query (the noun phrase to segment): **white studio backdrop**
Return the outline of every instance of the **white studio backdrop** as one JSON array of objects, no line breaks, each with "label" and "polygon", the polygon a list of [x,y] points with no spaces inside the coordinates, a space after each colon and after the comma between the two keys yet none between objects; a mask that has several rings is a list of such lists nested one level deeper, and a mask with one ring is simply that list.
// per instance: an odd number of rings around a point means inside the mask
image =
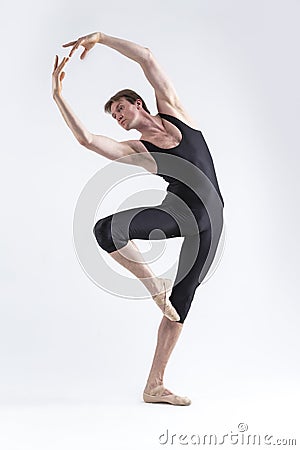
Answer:
[{"label": "white studio backdrop", "polygon": [[[127,405],[139,401],[150,369],[161,313],[150,300],[132,301],[110,295],[91,282],[82,269],[75,255],[72,235],[73,215],[79,195],[90,177],[111,162],[79,145],[65,123],[51,95],[51,75],[56,53],[61,58],[69,53],[60,45],[92,31],[102,31],[149,47],[172,80],[183,103],[202,131],[211,151],[225,204],[226,246],[220,265],[210,280],[198,288],[182,334],[167,367],[168,387],[195,399],[189,420],[199,414],[203,400],[213,398],[217,409],[227,415],[220,405],[240,399],[247,413],[247,399],[277,398],[287,425],[292,423],[294,399],[299,397],[299,243],[299,126],[299,62],[298,53],[300,4],[296,1],[251,0],[174,1],[143,3],[137,1],[91,2],[87,5],[66,1],[44,4],[34,0],[3,5],[1,32],[2,37],[1,106],[2,139],[1,166],[1,231],[0,405],[82,404],[106,404],[120,412]],[[68,62],[63,83],[63,95],[75,113],[90,131],[120,140],[139,138],[138,132],[125,133],[103,110],[103,105],[112,94],[123,88],[131,88],[142,95],[152,113],[156,113],[153,91],[138,65],[109,48],[97,45],[82,62],[79,58],[82,48]],[[149,185],[160,190],[162,198],[167,185],[161,178],[148,176],[134,184],[127,183],[106,202],[105,215],[111,214],[120,200]],[[167,251],[176,258],[180,249],[181,239],[167,241]],[[108,261],[112,269],[133,276],[114,261]],[[158,274],[163,268],[158,262],[154,267]],[[150,244],[138,241],[141,250]]]}]

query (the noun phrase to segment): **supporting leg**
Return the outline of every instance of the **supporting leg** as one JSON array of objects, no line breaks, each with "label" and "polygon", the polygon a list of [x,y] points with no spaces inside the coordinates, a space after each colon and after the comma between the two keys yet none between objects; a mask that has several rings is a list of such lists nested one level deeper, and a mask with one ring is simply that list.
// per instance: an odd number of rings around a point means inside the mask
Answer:
[{"label": "supporting leg", "polygon": [[173,322],[164,317],[163,318],[159,327],[158,332],[157,344],[151,368],[144,392],[143,396],[145,402],[155,403],[158,402],[164,402],[176,405],[188,405],[192,402],[186,397],[181,397],[174,394],[163,386],[163,380],[165,369],[171,354],[181,333],[183,324],[178,322]]},{"label": "supporting leg", "polygon": [[146,392],[151,391],[150,390],[159,385],[163,385],[163,380],[165,369],[171,354],[174,348],[181,333],[183,324],[178,322],[172,322],[166,318],[163,317],[158,330],[157,344],[151,368],[145,389]]}]

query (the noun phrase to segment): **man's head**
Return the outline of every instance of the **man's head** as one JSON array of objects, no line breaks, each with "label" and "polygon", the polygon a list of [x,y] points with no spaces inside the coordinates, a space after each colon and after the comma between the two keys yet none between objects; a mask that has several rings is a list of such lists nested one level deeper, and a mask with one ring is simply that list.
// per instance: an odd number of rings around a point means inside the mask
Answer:
[{"label": "man's head", "polygon": [[105,112],[110,113],[112,117],[116,119],[120,125],[126,129],[134,128],[133,120],[134,120],[139,111],[143,110],[150,114],[150,113],[144,101],[137,93],[129,89],[125,89],[118,92],[108,100],[104,107]]}]

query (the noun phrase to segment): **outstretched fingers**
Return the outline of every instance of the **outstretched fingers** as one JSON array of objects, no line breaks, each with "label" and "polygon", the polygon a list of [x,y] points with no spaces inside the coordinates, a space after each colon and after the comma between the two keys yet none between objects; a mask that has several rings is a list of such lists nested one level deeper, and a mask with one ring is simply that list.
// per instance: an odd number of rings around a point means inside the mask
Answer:
[{"label": "outstretched fingers", "polygon": [[75,51],[76,50],[77,50],[80,45],[82,41],[82,39],[81,38],[76,41],[71,42],[67,44],[63,45],[65,47],[73,45],[71,46],[73,46],[69,54],[69,57],[71,57]]},{"label": "outstretched fingers", "polygon": [[69,59],[69,57],[64,57],[60,64],[58,66],[58,57],[56,54],[54,65],[54,70],[53,72],[57,71],[60,72],[66,63]]},{"label": "outstretched fingers", "polygon": [[81,55],[80,58],[82,61],[84,59],[88,51],[88,49],[85,49]]},{"label": "outstretched fingers", "polygon": [[62,69],[63,66],[64,68],[64,66],[69,59],[69,57],[64,57],[60,65]]},{"label": "outstretched fingers", "polygon": [[58,62],[58,56],[56,54],[55,58],[54,67],[53,73],[57,68]]},{"label": "outstretched fingers", "polygon": [[63,47],[67,47],[75,44],[77,41],[73,41],[62,45]]}]

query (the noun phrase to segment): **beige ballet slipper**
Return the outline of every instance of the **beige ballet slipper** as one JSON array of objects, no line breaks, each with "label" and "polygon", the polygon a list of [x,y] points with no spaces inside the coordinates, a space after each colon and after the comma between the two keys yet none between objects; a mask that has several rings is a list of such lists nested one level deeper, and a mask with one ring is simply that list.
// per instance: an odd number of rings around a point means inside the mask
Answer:
[{"label": "beige ballet slipper", "polygon": [[174,394],[167,394],[163,395],[165,388],[163,385],[158,385],[160,386],[157,386],[151,390],[151,394],[144,392],[143,394],[143,398],[144,402],[149,403],[168,403],[173,405],[182,406],[187,406],[191,404],[191,400],[190,399],[186,397],[182,397]]},{"label": "beige ballet slipper", "polygon": [[163,279],[164,291],[163,291],[165,295],[163,299],[161,297],[161,293],[155,295],[153,298],[155,302],[162,311],[165,316],[170,320],[172,321],[176,321],[180,320],[180,317],[176,310],[171,303],[169,299],[170,296],[172,291],[172,280],[167,279]]}]

